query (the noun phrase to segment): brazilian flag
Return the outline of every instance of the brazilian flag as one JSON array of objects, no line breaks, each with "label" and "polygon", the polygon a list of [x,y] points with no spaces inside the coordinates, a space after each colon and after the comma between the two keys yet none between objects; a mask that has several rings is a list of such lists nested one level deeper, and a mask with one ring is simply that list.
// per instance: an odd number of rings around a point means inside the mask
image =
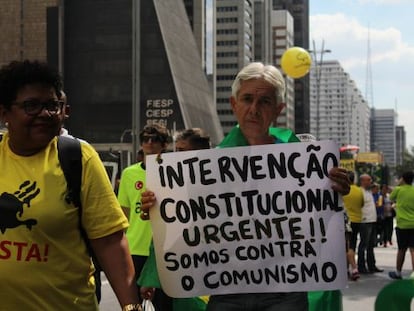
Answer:
[{"label": "brazilian flag", "polygon": [[[154,246],[151,242],[149,257],[147,259],[140,276],[138,283],[140,286],[147,287],[161,288],[161,286],[156,266],[156,260]],[[203,297],[183,298],[173,298],[173,311],[205,311],[208,301],[208,296],[201,296]]]}]

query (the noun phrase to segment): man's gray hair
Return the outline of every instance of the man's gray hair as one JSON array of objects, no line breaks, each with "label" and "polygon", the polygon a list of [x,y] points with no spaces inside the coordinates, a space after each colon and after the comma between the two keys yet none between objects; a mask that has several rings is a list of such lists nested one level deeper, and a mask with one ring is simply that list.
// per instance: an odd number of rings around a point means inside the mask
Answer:
[{"label": "man's gray hair", "polygon": [[246,80],[255,79],[263,79],[274,87],[275,89],[276,100],[277,104],[284,103],[285,93],[285,81],[282,74],[277,68],[272,65],[265,65],[260,62],[253,62],[244,67],[237,75],[232,85],[232,96],[236,98],[241,86],[241,82]]}]

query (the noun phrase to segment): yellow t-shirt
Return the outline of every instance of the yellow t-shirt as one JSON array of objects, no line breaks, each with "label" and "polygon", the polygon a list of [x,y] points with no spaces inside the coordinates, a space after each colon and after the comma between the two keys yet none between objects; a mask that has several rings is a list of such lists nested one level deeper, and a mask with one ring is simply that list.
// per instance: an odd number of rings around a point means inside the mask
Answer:
[{"label": "yellow t-shirt", "polygon": [[350,190],[349,194],[343,196],[343,200],[346,212],[351,222],[357,223],[361,223],[362,219],[362,208],[364,205],[364,197],[363,192],[361,188],[354,184],[352,184],[350,188]]},{"label": "yellow t-shirt", "polygon": [[[84,311],[97,310],[93,281],[90,277],[93,271],[84,241],[81,236],[78,223],[78,208],[65,202],[66,181],[57,156],[57,139],[53,139],[44,150],[32,156],[24,157],[14,154],[8,146],[7,134],[0,143],[0,280],[3,285],[0,291],[0,311],[21,310],[53,310]],[[90,145],[82,142],[83,165],[81,193],[83,226],[91,239],[103,237],[126,228],[128,223],[115,197],[105,170],[97,154]]]}]

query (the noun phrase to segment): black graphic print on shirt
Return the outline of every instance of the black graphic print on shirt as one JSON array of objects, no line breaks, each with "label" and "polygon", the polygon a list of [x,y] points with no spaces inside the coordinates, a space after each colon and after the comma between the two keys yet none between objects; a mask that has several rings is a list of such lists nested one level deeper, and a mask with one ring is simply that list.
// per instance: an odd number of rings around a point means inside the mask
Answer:
[{"label": "black graphic print on shirt", "polygon": [[1,193],[0,198],[0,231],[4,234],[7,229],[15,228],[24,224],[30,231],[33,226],[37,224],[37,219],[24,219],[24,212],[25,208],[30,208],[30,204],[31,200],[37,196],[40,192],[40,190],[37,186],[35,181],[33,182],[26,180],[20,185],[18,190],[13,193],[13,194],[5,192]]}]

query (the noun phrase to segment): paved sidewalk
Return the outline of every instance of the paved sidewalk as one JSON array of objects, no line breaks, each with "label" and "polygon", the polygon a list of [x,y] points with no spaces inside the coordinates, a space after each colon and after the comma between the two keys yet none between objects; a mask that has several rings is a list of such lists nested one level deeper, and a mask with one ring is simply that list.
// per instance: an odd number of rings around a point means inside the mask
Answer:
[{"label": "paved sidewalk", "polygon": [[[374,248],[378,267],[385,270],[381,273],[361,275],[361,277],[357,282],[349,281],[347,288],[343,290],[343,311],[373,311],[374,309],[375,299],[381,288],[392,281],[388,276],[388,272],[395,269],[395,260],[397,251],[396,242],[394,246],[385,248],[381,247]],[[99,309],[102,311],[111,311],[119,309],[118,302],[104,276],[103,289],[103,299]],[[407,250],[403,273],[404,277],[408,277],[411,272],[411,258],[409,253]],[[414,310],[414,303],[412,303],[411,309]]]},{"label": "paved sidewalk", "polygon": [[[376,297],[379,292],[384,286],[392,281],[388,276],[388,272],[395,270],[395,262],[397,251],[396,242],[393,246],[385,248],[380,246],[374,249],[378,268],[384,269],[384,272],[380,273],[361,275],[361,278],[357,282],[349,281],[347,288],[343,290],[343,311],[369,311],[374,310],[374,306]],[[408,277],[412,271],[411,270],[411,257],[409,252],[407,250],[403,271],[403,277]],[[414,303],[412,303],[412,310],[414,310]]]}]

